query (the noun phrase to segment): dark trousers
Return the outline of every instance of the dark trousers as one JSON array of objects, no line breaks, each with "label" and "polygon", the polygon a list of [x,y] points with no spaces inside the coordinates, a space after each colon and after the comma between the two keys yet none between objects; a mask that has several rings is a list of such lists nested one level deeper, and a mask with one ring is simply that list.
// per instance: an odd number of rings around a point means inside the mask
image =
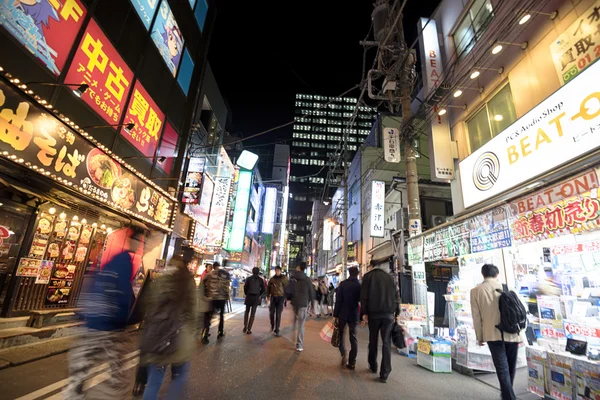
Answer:
[{"label": "dark trousers", "polygon": [[271,296],[270,313],[270,320],[272,331],[273,329],[275,333],[279,333],[280,329],[281,318],[284,304],[284,296]]},{"label": "dark trousers", "polygon": [[502,400],[515,400],[516,396],[513,389],[517,360],[519,344],[514,342],[490,341],[488,344],[493,360],[501,390]]},{"label": "dark trousers", "polygon": [[[244,328],[248,330],[249,331],[251,331],[255,317],[256,312],[258,305],[257,301],[252,304],[246,304],[246,306],[244,318]],[[250,313],[250,317],[249,319],[249,315]]]},{"label": "dark trousers", "polygon": [[369,343],[368,360],[370,368],[376,371],[377,367],[378,340],[380,333],[382,340],[382,357],[380,373],[380,378],[387,379],[392,370],[391,363],[391,333],[394,321],[393,318],[385,318],[383,319],[369,319],[368,323],[369,327]]},{"label": "dark trousers", "polygon": [[218,331],[219,333],[223,333],[224,329],[224,318],[225,306],[227,301],[225,300],[213,300],[213,311],[215,312],[219,309],[219,319],[220,317]]},{"label": "dark trousers", "polygon": [[351,349],[349,355],[348,364],[354,366],[356,363],[356,359],[358,350],[357,333],[357,322],[355,321],[351,322],[339,319],[340,338],[340,342],[339,349],[343,358],[346,355],[344,336],[345,327],[348,326],[349,337]]}]

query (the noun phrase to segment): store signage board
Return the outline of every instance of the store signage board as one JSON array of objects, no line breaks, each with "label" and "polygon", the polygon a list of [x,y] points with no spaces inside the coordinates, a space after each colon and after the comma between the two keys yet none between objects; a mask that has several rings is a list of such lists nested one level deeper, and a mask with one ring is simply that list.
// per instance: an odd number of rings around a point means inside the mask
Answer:
[{"label": "store signage board", "polygon": [[331,249],[332,224],[331,220],[326,218],[323,223],[323,250],[326,251],[330,251]]},{"label": "store signage board", "polygon": [[214,191],[215,186],[214,181],[209,174],[205,173],[203,179],[202,194],[198,206],[199,212],[195,214],[199,217],[197,221],[207,227],[210,213],[212,199]]},{"label": "store signage board", "polygon": [[415,238],[408,241],[407,246],[408,259],[409,265],[413,266],[414,265],[423,263],[423,236]]},{"label": "store signage board", "polygon": [[134,124],[133,128],[128,131],[123,125],[119,131],[124,138],[146,157],[154,157],[165,119],[165,116],[138,80],[134,86],[133,92],[126,110],[125,118],[123,124]]},{"label": "store signage board", "polygon": [[182,198],[182,203],[191,204],[196,204],[199,202],[201,186],[202,186],[203,172],[188,172],[186,178],[184,190]]},{"label": "store signage board", "polygon": [[160,0],[130,0],[133,6],[141,20],[147,30],[149,30],[150,26],[155,15],[157,10],[157,6]]},{"label": "store signage board", "polygon": [[168,68],[175,78],[177,71],[184,48],[184,39],[173,14],[170,8],[167,0],[162,0],[159,7],[158,14],[153,25],[151,33],[151,37]]},{"label": "store signage board", "polygon": [[439,229],[429,234],[424,234],[424,243],[423,258],[424,262],[428,262],[437,261],[452,257],[464,256],[471,253],[471,246],[470,231],[468,222],[459,224],[444,228]]},{"label": "store signage board", "polygon": [[588,68],[533,109],[460,163],[463,199],[466,207],[472,206],[540,175],[597,148],[600,144],[600,135],[593,132],[598,131],[600,122],[600,110],[598,106],[600,89],[600,61]]},{"label": "store signage board", "polygon": [[540,328],[542,336],[554,339],[559,338],[565,338],[565,333],[563,323],[562,311],[561,310],[560,297],[556,296],[537,295],[538,314],[540,319]]},{"label": "store signage board", "polygon": [[122,113],[126,111],[126,101],[134,76],[131,70],[104,34],[93,18],[89,23],[81,41],[78,46],[73,60],[65,79],[67,83],[86,84],[90,86],[81,96],[82,100],[109,124],[119,124]]},{"label": "store signage board", "polygon": [[510,226],[506,210],[504,207],[499,207],[491,211],[484,213],[473,218],[469,221],[471,234],[471,249],[472,253],[476,253],[491,250],[508,247],[512,245]]},{"label": "store signage board", "polygon": [[371,204],[370,227],[371,235],[369,236],[374,237],[383,238],[385,235],[384,228],[385,190],[385,181],[372,181]]},{"label": "store signage board", "polygon": [[61,184],[82,192],[117,209],[165,229],[169,229],[170,217],[174,207],[173,201],[151,185],[146,184],[143,180],[86,140],[63,123],[34,104],[28,102],[17,91],[0,81],[0,132],[0,152],[4,152],[15,162],[28,167],[44,175],[55,179]]},{"label": "store signage board", "polygon": [[215,177],[215,187],[210,211],[209,224],[209,230],[207,240],[207,246],[219,247],[222,246],[223,234],[229,202],[229,197],[231,185],[231,177]]},{"label": "store signage board", "polygon": [[204,172],[205,165],[207,160],[203,157],[191,157],[190,160],[188,168],[188,172]]},{"label": "store signage board", "polygon": [[598,0],[585,11],[561,34],[550,45],[550,50],[558,76],[562,85],[566,84],[597,59],[600,55],[597,38],[598,26],[600,19],[599,11],[600,7],[600,0]]},{"label": "store signage board", "polygon": [[592,326],[584,325],[580,323],[572,321],[564,320],[564,326],[567,337],[584,337],[589,338],[600,339],[600,326]]},{"label": "store signage board", "polygon": [[382,138],[384,150],[384,158],[386,162],[393,163],[399,163],[401,160],[400,135],[399,129],[394,128],[384,127],[382,134]]},{"label": "store signage board", "polygon": [[0,5],[0,26],[4,27],[25,49],[39,59],[42,64],[57,76],[61,73],[73,44],[85,18],[86,9],[81,0],[56,1],[56,0],[21,1],[1,0]]},{"label": "store signage board", "polygon": [[273,187],[267,187],[265,193],[265,198],[263,210],[262,229],[262,233],[269,234],[274,234],[274,229],[276,208],[277,198],[277,188]]},{"label": "store signage board", "polygon": [[244,170],[240,170],[237,185],[235,204],[232,224],[228,242],[227,251],[243,251],[244,247],[244,241],[246,233],[246,226],[252,181],[253,174],[252,171]]}]

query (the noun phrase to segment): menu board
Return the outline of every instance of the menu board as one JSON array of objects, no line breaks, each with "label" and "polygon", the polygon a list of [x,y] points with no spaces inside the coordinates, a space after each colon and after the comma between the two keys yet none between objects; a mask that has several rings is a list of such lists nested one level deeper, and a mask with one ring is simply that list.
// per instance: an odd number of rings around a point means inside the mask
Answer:
[{"label": "menu board", "polygon": [[29,102],[13,89],[0,81],[0,97],[3,101],[0,105],[0,124],[5,133],[0,136],[0,151],[5,151],[26,163],[31,163],[33,169],[45,174],[55,174],[61,183],[74,189],[89,192],[90,197],[101,200],[110,206],[142,219],[161,228],[168,229],[175,202],[158,190],[127,170],[112,158],[72,130],[65,124],[33,103]]},{"label": "menu board", "polygon": [[53,262],[51,261],[46,260],[42,260],[41,263],[36,279],[35,284],[47,284],[49,283],[53,268]]},{"label": "menu board", "polygon": [[17,269],[16,276],[27,277],[37,277],[42,261],[37,259],[27,258],[24,257],[19,260],[19,264]]},{"label": "menu board", "polygon": [[44,257],[48,244],[49,239],[52,232],[52,228],[54,221],[55,216],[43,214],[38,220],[36,229],[28,257],[32,258],[36,258],[40,259]]}]

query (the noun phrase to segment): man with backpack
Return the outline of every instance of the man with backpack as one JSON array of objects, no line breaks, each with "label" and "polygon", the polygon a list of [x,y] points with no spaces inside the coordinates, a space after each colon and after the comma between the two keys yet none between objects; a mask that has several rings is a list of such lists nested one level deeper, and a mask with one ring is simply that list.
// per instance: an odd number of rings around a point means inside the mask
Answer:
[{"label": "man with backpack", "polygon": [[[212,301],[213,311],[219,310],[219,321],[218,334],[217,338],[219,339],[225,336],[224,331],[224,315],[225,307],[230,298],[230,286],[231,278],[229,272],[220,268],[220,264],[214,261],[213,266],[214,270],[205,278],[205,289],[207,298]],[[223,260],[223,267],[227,266],[227,260]],[[208,336],[208,331],[206,333]]]},{"label": "man with backpack", "polygon": [[521,340],[520,332],[526,326],[526,310],[516,294],[510,291],[498,281],[499,269],[491,264],[484,264],[481,271],[485,281],[470,291],[470,297],[474,328],[479,345],[482,346],[487,343],[491,353],[500,385],[503,400],[515,400],[516,398],[513,388],[519,344]]}]

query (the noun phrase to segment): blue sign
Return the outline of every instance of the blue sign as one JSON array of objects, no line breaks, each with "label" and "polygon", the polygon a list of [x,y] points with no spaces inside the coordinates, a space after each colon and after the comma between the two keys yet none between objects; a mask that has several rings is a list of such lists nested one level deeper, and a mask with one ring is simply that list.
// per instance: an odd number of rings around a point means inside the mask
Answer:
[{"label": "blue sign", "polygon": [[196,3],[196,0],[189,0],[192,11],[193,10]]},{"label": "blue sign", "polygon": [[149,30],[152,20],[157,10],[157,5],[160,0],[131,0],[132,5],[141,19],[143,23],[147,30]]},{"label": "blue sign", "polygon": [[194,14],[201,31],[203,30],[206,18],[208,11],[208,5],[206,0],[200,0],[198,3]]},{"label": "blue sign", "polygon": [[190,55],[186,47],[184,51],[179,70],[177,78],[177,82],[185,94],[188,95],[189,88],[194,68],[194,64]]},{"label": "blue sign", "polygon": [[163,0],[160,5],[158,14],[155,22],[152,28],[151,37],[167,66],[175,78],[178,68],[184,48],[184,39],[174,17],[167,0]]},{"label": "blue sign", "polygon": [[475,217],[471,221],[471,251],[474,253],[503,248],[512,246],[511,234],[508,221],[504,208],[499,208]]}]

